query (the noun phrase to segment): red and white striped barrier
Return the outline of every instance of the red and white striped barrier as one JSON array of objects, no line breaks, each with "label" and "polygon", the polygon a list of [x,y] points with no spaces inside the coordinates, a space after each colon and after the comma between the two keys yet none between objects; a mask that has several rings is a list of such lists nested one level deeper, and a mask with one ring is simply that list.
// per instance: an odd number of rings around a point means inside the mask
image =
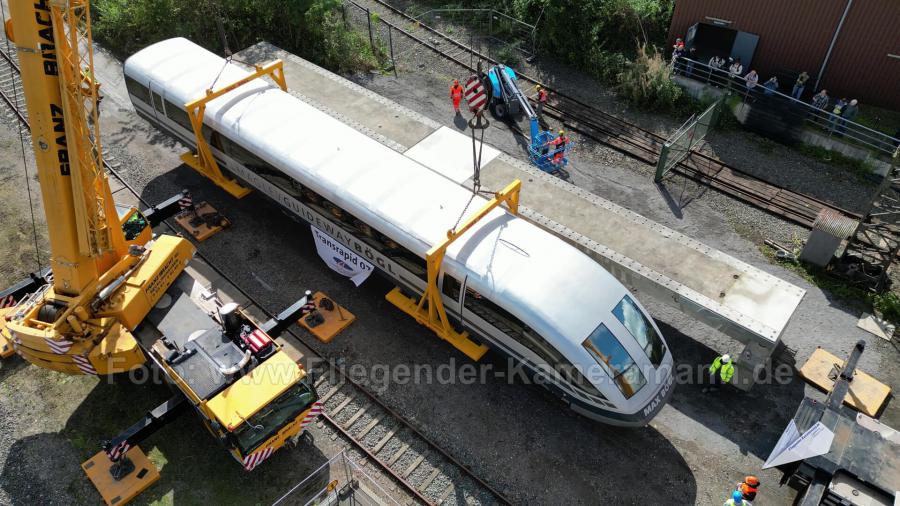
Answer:
[{"label": "red and white striped barrier", "polygon": [[123,441],[118,445],[107,452],[107,456],[111,461],[116,462],[122,457],[129,451],[131,447],[127,441]]},{"label": "red and white striped barrier", "polygon": [[56,340],[49,338],[45,338],[45,342],[54,354],[63,355],[67,353],[71,348],[75,342],[64,339]]},{"label": "red and white striped barrier", "polygon": [[91,363],[89,359],[86,355],[73,355],[72,358],[77,367],[85,374],[94,375],[98,375],[98,373]]},{"label": "red and white striped barrier", "polygon": [[188,191],[184,191],[181,197],[178,202],[179,207],[182,212],[187,211],[194,211],[194,206],[193,202],[192,197]]},{"label": "red and white striped barrier", "polygon": [[301,422],[300,427],[300,434],[304,431],[306,426],[313,421],[322,413],[323,409],[323,403],[320,401],[316,401],[311,408],[307,414]]},{"label": "red and white striped barrier", "polygon": [[273,448],[266,448],[266,449],[255,452],[245,457],[242,462],[246,471],[251,471],[257,466],[268,458],[274,453],[275,449]]}]

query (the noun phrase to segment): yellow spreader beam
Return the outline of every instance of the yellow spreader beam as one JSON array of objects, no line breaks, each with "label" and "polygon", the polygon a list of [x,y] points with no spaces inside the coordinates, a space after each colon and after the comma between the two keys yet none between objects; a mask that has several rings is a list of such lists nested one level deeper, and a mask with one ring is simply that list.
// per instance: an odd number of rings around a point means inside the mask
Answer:
[{"label": "yellow spreader beam", "polygon": [[227,177],[221,170],[203,134],[203,121],[206,107],[208,103],[254,80],[268,75],[282,90],[287,91],[283,70],[282,60],[276,60],[264,66],[256,66],[255,72],[241,79],[215,90],[207,89],[205,96],[185,104],[186,109],[191,122],[197,145],[197,154],[189,151],[181,156],[182,161],[215,183],[236,198],[241,198],[248,194],[251,190],[242,186],[235,180]]},{"label": "yellow spreader beam", "polygon": [[427,285],[425,291],[419,300],[404,295],[399,287],[393,289],[386,295],[386,299],[403,311],[415,318],[417,322],[427,327],[476,362],[488,351],[487,346],[477,343],[470,339],[467,331],[460,332],[454,329],[450,323],[444,307],[440,291],[437,284],[443,259],[449,246],[493,210],[505,202],[510,213],[517,216],[521,185],[521,181],[517,179],[495,195],[484,207],[464,221],[461,226],[447,231],[447,239],[433,246],[426,254],[427,274]]}]

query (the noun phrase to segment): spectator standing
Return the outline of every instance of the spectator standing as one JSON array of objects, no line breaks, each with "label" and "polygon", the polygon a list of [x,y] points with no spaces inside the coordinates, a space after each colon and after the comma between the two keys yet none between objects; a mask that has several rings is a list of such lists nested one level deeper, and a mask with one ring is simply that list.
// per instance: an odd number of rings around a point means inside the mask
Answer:
[{"label": "spectator standing", "polygon": [[718,79],[720,76],[719,72],[720,72],[725,63],[725,59],[718,56],[713,56],[708,63],[709,70],[708,81],[712,79],[714,73]]},{"label": "spectator standing", "polygon": [[806,82],[808,81],[809,77],[808,73],[804,70],[798,77],[796,81],[792,90],[791,96],[798,100],[800,100],[803,93],[805,89]]},{"label": "spectator standing", "polygon": [[747,92],[745,99],[749,99],[754,90],[758,83],[759,77],[755,70],[749,71],[744,78],[746,84]]},{"label": "spectator standing", "polygon": [[838,130],[838,136],[843,136],[846,130],[846,125],[847,121],[853,121],[858,116],[859,112],[858,102],[856,99],[852,99],[847,106],[845,106],[841,114]]},{"label": "spectator standing", "polygon": [[733,61],[729,68],[729,78],[730,76],[729,85],[729,90],[731,87],[731,83],[738,81],[743,73],[743,66],[742,66],[739,58]]},{"label": "spectator standing", "polygon": [[678,38],[673,48],[672,59],[671,65],[672,63],[674,73],[678,75],[678,66],[679,64],[678,59],[684,56],[685,52],[685,48],[682,39]]},{"label": "spectator standing", "polygon": [[773,95],[775,91],[777,91],[779,85],[778,81],[777,76],[773,76],[763,84],[764,89],[765,87],[764,94],[768,96]]},{"label": "spectator standing", "polygon": [[819,111],[823,111],[816,114],[815,122],[818,124],[820,119],[824,117],[830,101],[830,97],[829,97],[826,89],[822,89],[820,92],[813,96],[812,101],[812,106]]},{"label": "spectator standing", "polygon": [[834,108],[831,110],[832,116],[830,120],[830,127],[829,129],[832,133],[836,128],[844,109],[847,105],[847,98],[842,98],[835,102]]}]

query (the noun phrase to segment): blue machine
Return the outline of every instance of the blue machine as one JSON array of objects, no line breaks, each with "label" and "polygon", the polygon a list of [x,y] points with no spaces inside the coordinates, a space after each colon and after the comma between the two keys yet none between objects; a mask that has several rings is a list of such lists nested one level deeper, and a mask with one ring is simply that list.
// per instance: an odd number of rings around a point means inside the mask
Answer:
[{"label": "blue machine", "polygon": [[513,121],[517,119],[519,115],[524,114],[529,118],[531,144],[529,148],[529,155],[532,163],[542,170],[549,173],[555,173],[564,168],[568,165],[568,154],[574,145],[567,139],[563,144],[558,140],[559,136],[549,131],[541,130],[537,115],[524,95],[519,88],[517,78],[514,71],[505,65],[499,64],[488,69],[486,86],[490,92],[489,108],[494,116],[500,119]]}]

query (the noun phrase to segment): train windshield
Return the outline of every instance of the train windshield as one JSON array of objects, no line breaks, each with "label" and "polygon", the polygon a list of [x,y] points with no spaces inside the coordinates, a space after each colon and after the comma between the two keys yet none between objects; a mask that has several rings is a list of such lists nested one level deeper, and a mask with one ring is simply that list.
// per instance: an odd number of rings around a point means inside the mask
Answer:
[{"label": "train windshield", "polygon": [[666,354],[666,347],[662,339],[646,316],[630,297],[626,295],[614,309],[613,314],[627,329],[642,347],[653,365],[658,368]]},{"label": "train windshield", "polygon": [[630,398],[646,384],[646,378],[632,358],[617,339],[604,324],[600,324],[594,332],[583,342],[583,346],[612,379],[626,398]]},{"label": "train windshield", "polygon": [[309,408],[317,400],[317,395],[309,385],[302,381],[289,389],[268,406],[245,421],[234,433],[239,448],[242,454],[246,455],[269,438],[298,415]]}]

